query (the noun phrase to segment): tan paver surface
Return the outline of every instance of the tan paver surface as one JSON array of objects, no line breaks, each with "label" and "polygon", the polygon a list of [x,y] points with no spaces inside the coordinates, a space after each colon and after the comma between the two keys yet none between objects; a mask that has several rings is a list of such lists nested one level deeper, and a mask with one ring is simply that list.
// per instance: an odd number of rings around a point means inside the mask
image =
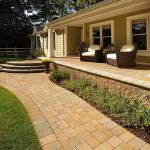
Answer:
[{"label": "tan paver surface", "polygon": [[112,121],[80,98],[74,94],[54,84],[48,80],[48,76],[44,73],[38,74],[14,74],[0,73],[0,85],[6,87],[17,95],[20,99],[26,108],[33,122],[36,131],[40,139],[43,150],[100,150],[150,150],[150,145],[146,143]]},{"label": "tan paver surface", "polygon": [[52,58],[53,61],[59,64],[67,66],[81,70],[88,71],[86,72],[91,72],[96,74],[101,75],[105,77],[109,77],[116,80],[122,81],[140,86],[150,88],[150,64],[149,66],[141,65],[137,64],[136,67],[124,68],[120,68],[106,64],[106,63],[85,62],[79,61],[81,60],[77,57],[69,57],[65,58]]}]

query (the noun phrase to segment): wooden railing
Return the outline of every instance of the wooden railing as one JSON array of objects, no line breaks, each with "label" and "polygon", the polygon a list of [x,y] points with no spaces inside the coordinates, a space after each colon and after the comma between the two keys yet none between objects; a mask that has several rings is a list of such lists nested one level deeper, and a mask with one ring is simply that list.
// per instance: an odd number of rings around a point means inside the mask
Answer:
[{"label": "wooden railing", "polygon": [[23,56],[23,57],[31,55],[31,49],[29,48],[0,48],[0,57],[4,57],[2,56],[7,57],[16,57]]}]

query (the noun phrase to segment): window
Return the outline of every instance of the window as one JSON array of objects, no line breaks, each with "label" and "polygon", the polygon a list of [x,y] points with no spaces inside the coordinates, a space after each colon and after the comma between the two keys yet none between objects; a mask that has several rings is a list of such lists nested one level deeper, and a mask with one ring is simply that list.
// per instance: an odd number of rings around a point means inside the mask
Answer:
[{"label": "window", "polygon": [[146,19],[139,19],[141,20],[136,20],[132,21],[132,39],[133,45],[134,43],[137,47],[137,49],[142,50],[146,50],[147,48],[147,32],[146,34],[147,28],[146,30],[147,26],[146,23]]},{"label": "window", "polygon": [[105,48],[106,48],[110,45],[114,43],[113,34],[113,21],[110,21],[106,22],[94,25],[91,25],[90,31],[91,33],[91,39],[90,44],[93,45],[101,45]]},{"label": "window", "polygon": [[111,38],[111,25],[105,25],[103,26],[102,27],[102,32],[103,46],[104,48],[108,48],[106,47],[108,46],[112,43]]},{"label": "window", "polygon": [[93,27],[93,45],[100,45],[100,27]]},{"label": "window", "polygon": [[53,33],[53,41],[54,51],[56,47],[55,40],[55,30]]},{"label": "window", "polygon": [[150,29],[150,13],[143,13],[145,14],[140,14],[133,16],[128,17],[127,20],[127,44],[132,44],[136,45],[136,46],[138,50],[138,54],[142,56],[147,56],[148,53],[146,52],[150,51],[150,31],[149,33]]}]

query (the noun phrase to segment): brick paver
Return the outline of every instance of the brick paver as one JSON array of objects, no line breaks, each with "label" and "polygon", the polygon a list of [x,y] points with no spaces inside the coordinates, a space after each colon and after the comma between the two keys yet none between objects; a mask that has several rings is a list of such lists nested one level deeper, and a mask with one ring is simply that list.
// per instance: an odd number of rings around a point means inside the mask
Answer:
[{"label": "brick paver", "polygon": [[112,121],[80,98],[74,94],[56,85],[48,80],[48,75],[43,73],[39,74],[14,74],[0,73],[0,85],[4,86],[16,94],[20,99],[26,108],[30,116],[34,126],[36,132],[39,137],[40,142],[42,146],[43,150],[100,150],[138,150],[150,150],[150,145],[146,143]]}]

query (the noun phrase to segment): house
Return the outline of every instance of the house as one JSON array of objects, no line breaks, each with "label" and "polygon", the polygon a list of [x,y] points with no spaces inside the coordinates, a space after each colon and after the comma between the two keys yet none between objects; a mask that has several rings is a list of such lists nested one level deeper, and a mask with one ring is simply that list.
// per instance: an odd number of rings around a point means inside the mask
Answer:
[{"label": "house", "polygon": [[34,26],[31,38],[31,48],[32,52],[40,51],[44,51],[43,52],[47,57],[48,53],[48,38],[47,27],[45,26]]},{"label": "house", "polygon": [[101,44],[105,49],[108,45],[113,44],[115,45],[116,49],[120,49],[124,44],[136,44],[138,49],[137,57],[137,61],[148,63],[150,63],[150,0],[105,0],[101,2],[94,5],[90,7],[71,14],[67,16],[60,18],[51,22],[46,22],[45,25],[46,30],[41,31],[34,35],[40,36],[47,35],[47,49],[43,48],[43,49],[48,57],[64,57],[72,55],[78,55],[78,49],[83,41],[90,45],[96,45]]}]

